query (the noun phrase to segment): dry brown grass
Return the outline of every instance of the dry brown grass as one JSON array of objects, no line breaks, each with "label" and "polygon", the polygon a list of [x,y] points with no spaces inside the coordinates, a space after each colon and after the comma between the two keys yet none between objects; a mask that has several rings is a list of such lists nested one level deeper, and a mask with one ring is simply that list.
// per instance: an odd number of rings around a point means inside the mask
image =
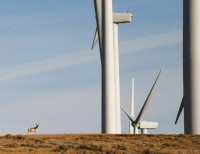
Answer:
[{"label": "dry brown grass", "polygon": [[102,154],[106,153],[123,154],[135,153],[148,154],[181,154],[185,153],[198,154],[200,153],[200,136],[182,135],[109,135],[87,134],[74,134],[52,135],[16,135],[8,134],[4,136],[0,136],[0,153],[19,153],[30,154],[39,153],[43,154],[48,153],[65,153],[70,154],[95,153]]}]

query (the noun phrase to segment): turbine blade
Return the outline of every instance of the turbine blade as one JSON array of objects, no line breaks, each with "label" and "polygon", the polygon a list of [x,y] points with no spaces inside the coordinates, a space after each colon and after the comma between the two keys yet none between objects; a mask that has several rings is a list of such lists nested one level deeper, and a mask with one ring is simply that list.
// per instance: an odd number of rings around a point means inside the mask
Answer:
[{"label": "turbine blade", "polygon": [[96,19],[97,29],[99,44],[100,54],[101,66],[103,61],[102,56],[102,0],[94,0],[95,13]]},{"label": "turbine blade", "polygon": [[93,50],[98,40],[98,29],[96,27],[96,29],[93,41],[91,50]]},{"label": "turbine blade", "polygon": [[183,96],[182,101],[180,105],[178,113],[176,119],[175,124],[177,124],[179,118],[182,111],[184,107],[184,98]]},{"label": "turbine blade", "polygon": [[[131,98],[130,112],[130,114],[133,118],[134,120],[134,114],[135,116],[134,112],[135,108],[134,110],[134,79],[132,79],[132,85]],[[131,120],[129,123],[129,131],[131,135],[134,131],[134,127],[132,125]]]},{"label": "turbine blade", "polygon": [[136,123],[135,122],[132,116],[129,114],[121,107],[122,111],[125,113],[132,123]]},{"label": "turbine blade", "polygon": [[138,123],[144,115],[147,109],[150,102],[151,96],[152,98],[153,92],[159,77],[162,71],[162,66],[161,69],[152,87],[146,99],[145,103],[144,103],[142,108],[135,121],[137,122],[135,123]]}]

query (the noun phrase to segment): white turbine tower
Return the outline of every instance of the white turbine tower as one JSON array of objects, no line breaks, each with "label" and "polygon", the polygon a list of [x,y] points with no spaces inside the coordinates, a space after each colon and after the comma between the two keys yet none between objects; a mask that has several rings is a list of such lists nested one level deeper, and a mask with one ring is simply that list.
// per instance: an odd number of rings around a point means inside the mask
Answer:
[{"label": "white turbine tower", "polygon": [[[113,47],[112,53],[114,54],[112,58],[114,61],[113,66],[114,64],[114,74],[112,74],[114,78],[113,77],[114,84],[114,88],[113,93],[114,91],[115,102],[109,103],[113,105],[112,106],[111,108],[115,110],[114,111],[112,110],[113,114],[114,112],[115,118],[111,120],[113,120],[113,125],[115,122],[115,134],[120,134],[121,132],[121,126],[120,105],[120,95],[119,74],[119,61],[118,40],[118,24],[122,23],[126,23],[131,21],[132,15],[129,13],[112,13],[112,17],[113,34],[110,34],[110,38],[111,36],[113,41],[112,43]],[[92,48],[93,49],[99,37],[99,43],[100,53],[102,68],[102,133],[109,133],[105,131],[106,129],[105,127],[107,126],[106,121],[107,116],[108,112],[105,112],[107,107],[106,106],[105,97],[109,97],[108,96],[106,92],[108,89],[104,88],[108,86],[109,82],[106,82],[107,80],[104,75],[106,73],[104,65],[106,61],[105,62],[106,53],[105,55],[106,49],[104,52],[103,49],[103,44],[105,41],[105,39],[103,43],[104,30],[103,28],[102,15],[104,14],[102,10],[102,1],[100,0],[94,0],[96,18],[97,26],[94,39],[93,41]],[[111,66],[111,64],[109,64],[113,61],[107,61],[108,65]],[[111,47],[110,50],[108,51],[111,51]]]},{"label": "white turbine tower", "polygon": [[[134,108],[135,105],[134,98],[134,79],[132,79],[132,85],[131,98],[130,113],[130,114],[134,120],[135,116],[134,118],[135,111],[134,113],[135,110],[135,106]],[[133,128],[132,123],[130,120],[129,125],[129,133],[132,134],[138,134],[138,127],[134,127]]]},{"label": "white turbine tower", "polygon": [[[104,34],[106,30],[105,29],[106,25],[105,24],[105,14],[108,12],[105,9],[106,2],[102,0],[94,0],[95,11],[97,27],[96,31],[96,35],[98,32],[99,42],[100,54],[102,70],[102,107],[101,105],[102,111],[102,116],[101,118],[102,122],[102,127],[101,129],[102,133],[111,134],[115,134],[116,132],[116,121],[115,117],[116,113],[115,108],[115,91],[114,84],[115,86],[114,79],[114,59],[114,55],[109,56],[109,58],[107,55],[109,51],[112,55],[113,53],[113,37],[111,40],[112,42],[109,42],[111,46],[112,46],[110,50],[105,50],[105,39],[106,35]],[[106,73],[106,71],[108,67],[109,66],[112,79],[107,79],[108,77],[108,70]],[[111,32],[110,36],[113,36],[113,27],[109,26],[111,28],[110,32]],[[111,5],[109,9],[108,10],[110,9],[112,14],[112,4],[108,4],[106,5]],[[93,48],[97,39],[94,39],[92,47]],[[110,16],[111,23],[111,25],[113,20]],[[108,3],[112,3],[113,2],[109,0]],[[109,61],[106,59],[110,58]],[[97,37],[97,35],[94,36]]]},{"label": "white turbine tower", "polygon": [[184,94],[177,117],[175,123],[177,123],[178,119],[183,108],[184,108],[184,128],[185,134],[196,134],[200,135],[200,0],[184,0],[183,3],[183,80]]},{"label": "white turbine tower", "polygon": [[128,23],[130,22],[132,18],[132,14],[128,13],[114,13],[113,16],[113,25],[114,33],[113,31],[114,45],[114,57],[115,75],[115,88],[116,106],[116,125],[117,133],[120,134],[121,134],[121,123],[120,100],[120,86],[119,69],[119,56],[118,33],[118,24],[124,23]]},{"label": "white turbine tower", "polygon": [[[131,132],[129,133],[138,134],[138,129],[141,129],[141,134],[147,134],[147,129],[154,129],[158,127],[158,123],[157,122],[141,121],[141,120],[143,117],[145,113],[146,112],[150,102],[150,100],[153,94],[154,89],[156,85],[160,75],[162,71],[162,67],[151,89],[147,97],[145,102],[144,102],[143,106],[136,119],[134,119],[134,113],[133,116],[129,114],[121,107],[121,108],[130,120],[131,122],[132,127],[133,125],[133,132]],[[134,109],[134,104],[132,106]],[[133,99],[133,95],[132,96],[132,101]],[[131,88],[133,89],[133,87]],[[133,90],[132,91],[133,94]]]},{"label": "white turbine tower", "polygon": [[[134,98],[134,79],[132,79],[132,85],[131,98],[130,113],[130,114],[134,120],[135,116],[134,118],[135,111],[134,113],[135,110],[135,106],[134,108],[135,105]],[[133,128],[132,123],[130,120],[129,125],[129,133],[132,134],[138,134],[138,127],[134,127]]]}]

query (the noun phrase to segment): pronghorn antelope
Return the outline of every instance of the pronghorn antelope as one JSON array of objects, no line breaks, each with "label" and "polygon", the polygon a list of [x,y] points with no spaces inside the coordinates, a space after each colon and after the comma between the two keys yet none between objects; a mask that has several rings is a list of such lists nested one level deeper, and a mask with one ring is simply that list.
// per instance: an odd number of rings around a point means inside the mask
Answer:
[{"label": "pronghorn antelope", "polygon": [[36,127],[28,128],[28,130],[27,134],[32,133],[30,132],[35,132],[35,135],[38,130],[39,124],[36,124]]}]

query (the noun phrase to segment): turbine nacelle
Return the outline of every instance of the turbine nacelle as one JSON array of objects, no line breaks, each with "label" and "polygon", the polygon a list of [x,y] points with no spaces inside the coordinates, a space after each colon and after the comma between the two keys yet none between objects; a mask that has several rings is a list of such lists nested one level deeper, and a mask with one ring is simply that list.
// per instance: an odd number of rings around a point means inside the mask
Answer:
[{"label": "turbine nacelle", "polygon": [[142,121],[140,121],[138,125],[138,128],[141,129],[156,129],[158,126],[158,122]]},{"label": "turbine nacelle", "polygon": [[[132,18],[132,14],[130,13],[113,13],[113,23],[116,24],[127,23],[131,22]],[[99,38],[98,35],[98,28],[96,28],[96,29],[93,41],[91,50],[93,50]],[[100,39],[99,41],[101,41]]]},{"label": "turbine nacelle", "polygon": [[127,23],[131,22],[132,18],[132,14],[130,13],[113,13],[113,23],[119,24],[120,23]]}]

